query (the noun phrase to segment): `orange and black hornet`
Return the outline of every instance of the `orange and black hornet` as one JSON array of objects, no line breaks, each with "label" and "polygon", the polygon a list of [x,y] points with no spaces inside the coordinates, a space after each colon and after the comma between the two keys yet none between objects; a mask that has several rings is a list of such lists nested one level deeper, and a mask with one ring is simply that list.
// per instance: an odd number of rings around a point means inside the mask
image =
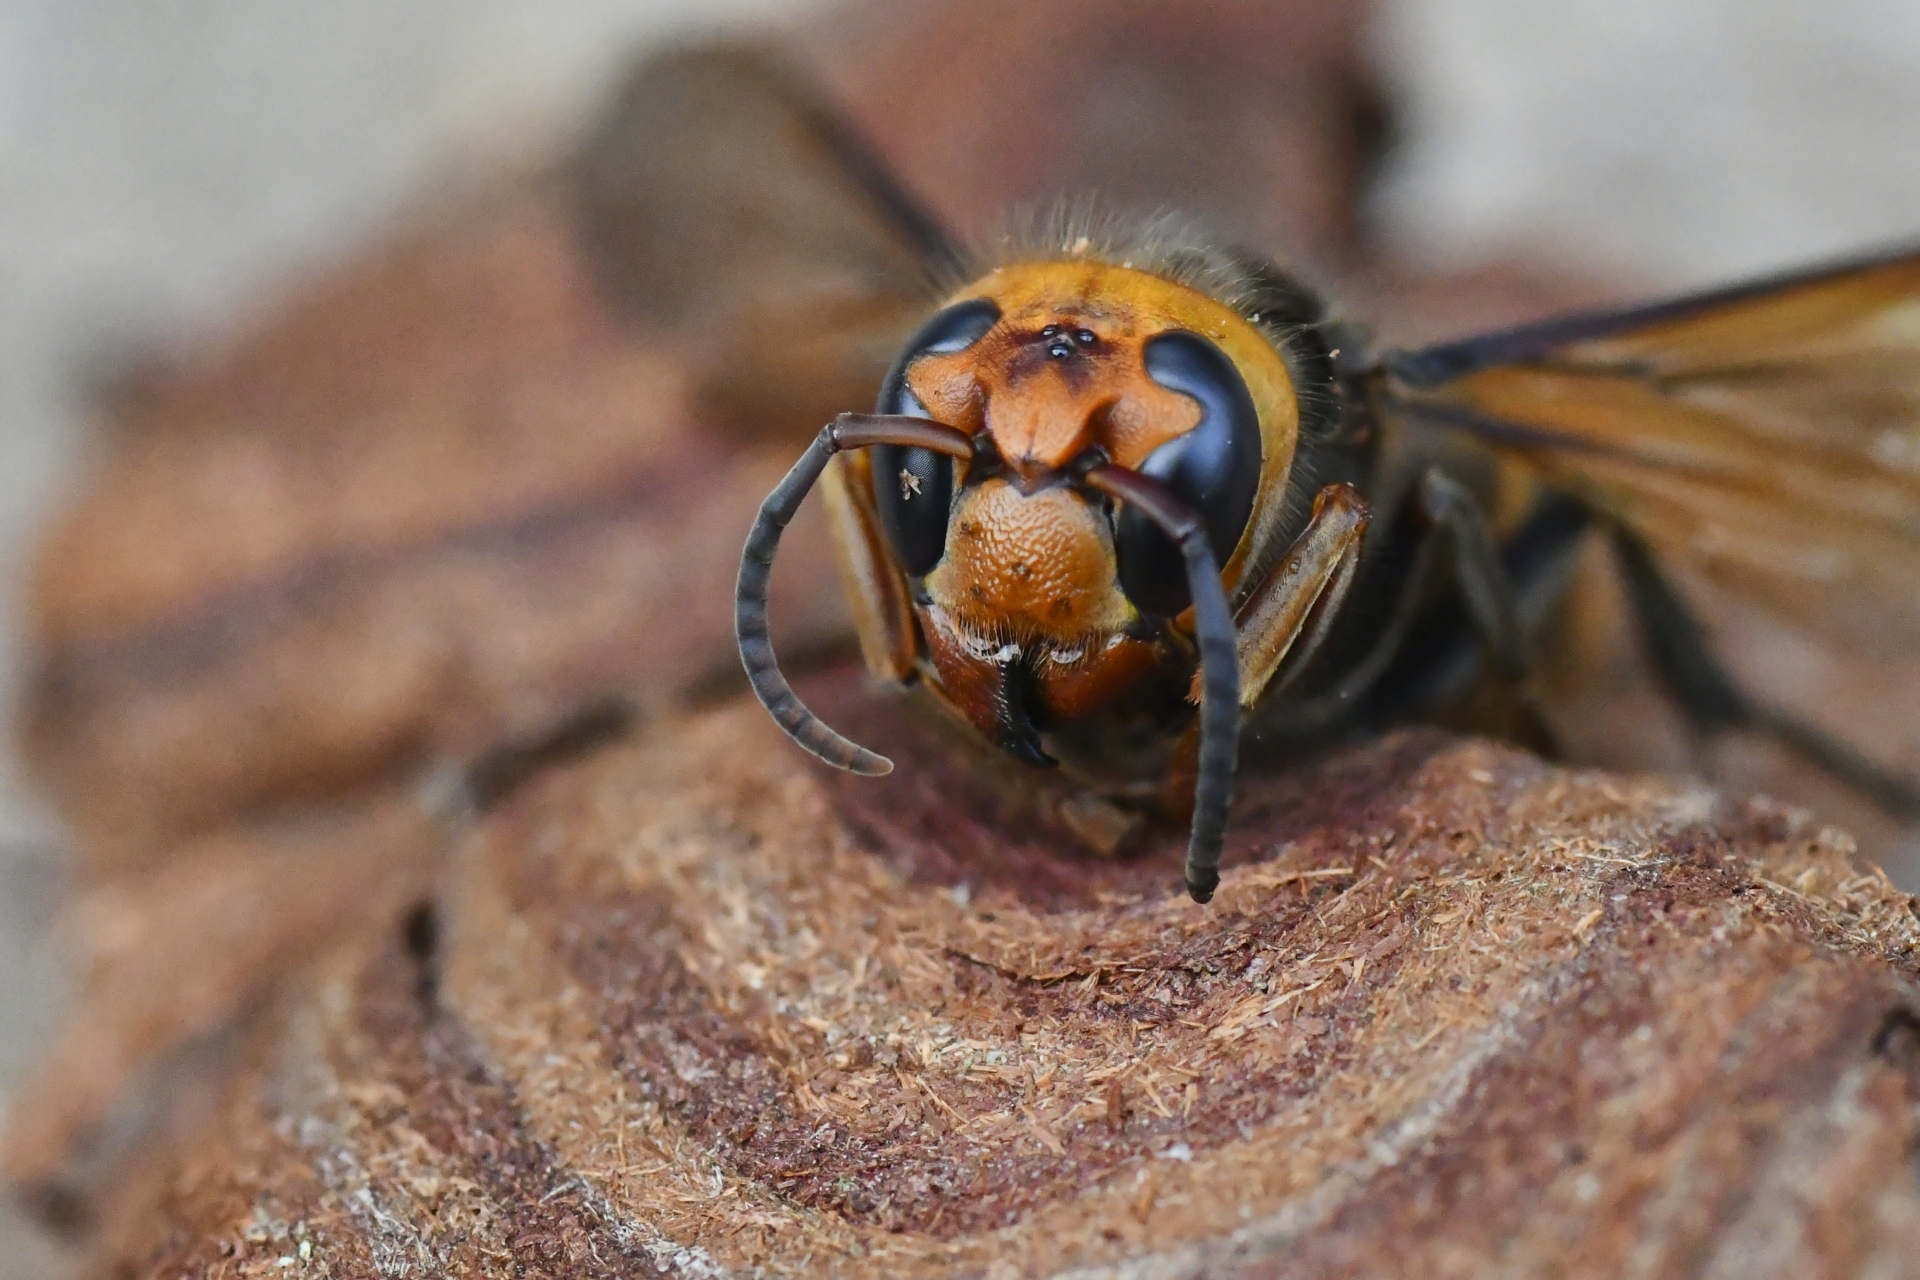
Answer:
[{"label": "orange and black hornet", "polygon": [[[1823,624],[1911,643],[1920,628],[1920,252],[1911,249],[1653,305],[1561,318],[1421,350],[1375,352],[1290,273],[1160,221],[1129,229],[1067,219],[939,301],[887,370],[873,413],[835,417],[764,503],[746,544],[737,586],[738,647],[755,692],[789,736],[826,763],[873,776],[892,764],[838,734],[805,708],[775,663],[765,607],[780,534],[812,488],[824,489],[868,667],[890,681],[917,683],[1001,750],[1119,804],[1191,818],[1185,886],[1202,903],[1216,889],[1243,731],[1299,743],[1421,715],[1485,676],[1520,680],[1541,621],[1566,591],[1576,548],[1596,533],[1608,541],[1652,670],[1694,727],[1762,732],[1900,816],[1920,816],[1920,785],[1754,692],[1716,652],[1668,562],[1699,566],[1745,595]],[[868,156],[859,168],[880,209],[908,207]]]}]

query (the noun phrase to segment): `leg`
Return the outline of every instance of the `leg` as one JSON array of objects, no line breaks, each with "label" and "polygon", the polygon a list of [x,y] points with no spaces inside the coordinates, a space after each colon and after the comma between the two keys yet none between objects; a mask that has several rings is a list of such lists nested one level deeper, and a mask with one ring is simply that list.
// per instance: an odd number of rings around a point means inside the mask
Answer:
[{"label": "leg", "polygon": [[[1561,494],[1544,498],[1501,547],[1494,547],[1478,504],[1457,482],[1430,470],[1413,493],[1404,519],[1421,532],[1396,591],[1395,603],[1359,658],[1329,687],[1268,712],[1262,727],[1278,737],[1311,736],[1350,716],[1364,723],[1398,722],[1417,716],[1462,695],[1474,682],[1483,650],[1497,648],[1508,656],[1507,669],[1523,669],[1526,638],[1564,593],[1578,545],[1591,523],[1583,505]],[[1447,550],[1452,551],[1452,577],[1463,581],[1459,599],[1435,601]]]},{"label": "leg", "polygon": [[1733,729],[1759,730],[1895,816],[1909,820],[1920,817],[1920,782],[1885,770],[1829,734],[1783,712],[1753,703],[1712,651],[1701,626],[1675,588],[1660,571],[1650,551],[1626,531],[1615,528],[1612,540],[1626,590],[1648,658],[1666,692],[1694,728],[1709,735]]},{"label": "leg", "polygon": [[[1333,483],[1318,491],[1308,524],[1284,556],[1241,605],[1236,620],[1242,707],[1253,707],[1269,689],[1278,693],[1304,666],[1326,634],[1352,582],[1369,516],[1367,504],[1350,485]],[[1285,665],[1287,677],[1273,683]]]},{"label": "leg", "polygon": [[906,587],[890,556],[872,506],[868,453],[838,454],[822,475],[821,486],[863,656],[871,673],[880,678],[903,683],[914,679],[918,654],[917,634]]},{"label": "leg", "polygon": [[1464,487],[1436,468],[1426,472],[1417,489],[1418,508],[1450,546],[1455,580],[1485,654],[1499,676],[1514,681],[1525,673],[1526,657],[1513,584],[1476,498]]},{"label": "leg", "polygon": [[[1303,668],[1327,632],[1352,581],[1369,516],[1368,506],[1350,484],[1328,484],[1316,495],[1309,522],[1281,560],[1247,598],[1236,614],[1241,707],[1252,708],[1267,691],[1278,692]],[[1197,773],[1199,734],[1197,723],[1185,733],[1175,749],[1161,793],[1161,806],[1171,815],[1183,818],[1191,812]],[[1198,701],[1200,676],[1196,673],[1189,699]]]}]

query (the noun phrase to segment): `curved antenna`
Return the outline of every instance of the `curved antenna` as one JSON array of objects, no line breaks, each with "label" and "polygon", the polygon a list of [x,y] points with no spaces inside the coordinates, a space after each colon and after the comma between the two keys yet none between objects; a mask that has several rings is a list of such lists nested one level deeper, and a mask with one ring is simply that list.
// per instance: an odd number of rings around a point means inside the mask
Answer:
[{"label": "curved antenna", "polygon": [[1192,824],[1184,873],[1187,890],[1195,902],[1204,903],[1211,899],[1220,879],[1218,869],[1235,786],[1239,729],[1239,666],[1233,618],[1201,516],[1158,481],[1126,468],[1104,462],[1089,469],[1080,478],[1088,487],[1135,508],[1178,545],[1183,555],[1192,604],[1202,675],[1201,732]]},{"label": "curved antenna", "polygon": [[865,776],[883,776],[892,771],[892,762],[840,735],[811,712],[796,695],[779,668],[768,628],[767,605],[771,568],[783,532],[835,453],[884,443],[924,448],[969,461],[974,453],[970,438],[958,429],[925,419],[903,416],[842,414],[822,430],[805,453],[763,502],[744,547],[736,588],[736,638],[741,660],[755,695],[784,731],[805,750],[828,764]]}]

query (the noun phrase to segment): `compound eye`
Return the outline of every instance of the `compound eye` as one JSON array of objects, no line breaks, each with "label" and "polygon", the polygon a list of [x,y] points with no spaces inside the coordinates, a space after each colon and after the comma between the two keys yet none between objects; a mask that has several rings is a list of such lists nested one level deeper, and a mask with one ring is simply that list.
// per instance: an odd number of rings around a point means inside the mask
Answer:
[{"label": "compound eye", "polygon": [[[954,488],[954,459],[927,449],[880,444],[870,449],[875,503],[878,517],[900,565],[911,577],[925,576],[943,557]],[[876,408],[879,414],[927,417],[927,412],[908,385],[907,372],[912,363],[922,355],[951,353],[966,349],[987,333],[1000,319],[1001,311],[992,300],[975,299],[953,305],[935,314],[911,337],[885,377]]]},{"label": "compound eye", "polygon": [[[1263,452],[1257,408],[1234,363],[1211,341],[1193,332],[1175,331],[1152,337],[1144,347],[1144,366],[1153,382],[1198,401],[1202,414],[1195,428],[1155,450],[1138,470],[1160,481],[1201,516],[1216,563],[1224,566],[1246,528],[1259,486]],[[1176,616],[1191,604],[1182,555],[1172,540],[1136,511],[1122,505],[1116,519],[1115,540],[1120,588],[1141,613],[1164,617]]]}]

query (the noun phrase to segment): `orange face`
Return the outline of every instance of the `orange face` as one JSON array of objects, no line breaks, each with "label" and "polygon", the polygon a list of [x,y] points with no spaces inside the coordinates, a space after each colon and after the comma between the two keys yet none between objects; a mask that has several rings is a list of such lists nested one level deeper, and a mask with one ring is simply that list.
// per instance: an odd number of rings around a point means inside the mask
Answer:
[{"label": "orange face", "polygon": [[[1269,341],[1235,311],[1205,295],[1146,272],[1087,260],[1003,267],[952,297],[942,315],[959,318],[918,350],[908,348],[880,408],[946,422],[974,436],[977,457],[951,476],[915,468],[906,454],[877,456],[871,473],[878,507],[910,578],[920,577],[914,604],[933,684],[979,730],[1021,756],[1040,759],[1036,729],[1107,707],[1157,665],[1188,661],[1183,606],[1144,607],[1122,566],[1126,556],[1137,580],[1147,557],[1108,504],[1073,485],[1071,467],[1094,451],[1135,471],[1187,465],[1167,482],[1177,493],[1187,472],[1199,477],[1188,499],[1204,516],[1224,502],[1239,504],[1214,540],[1229,593],[1262,523],[1274,517],[1295,443],[1298,410],[1286,366]],[[1197,472],[1184,452],[1211,448]]]}]

